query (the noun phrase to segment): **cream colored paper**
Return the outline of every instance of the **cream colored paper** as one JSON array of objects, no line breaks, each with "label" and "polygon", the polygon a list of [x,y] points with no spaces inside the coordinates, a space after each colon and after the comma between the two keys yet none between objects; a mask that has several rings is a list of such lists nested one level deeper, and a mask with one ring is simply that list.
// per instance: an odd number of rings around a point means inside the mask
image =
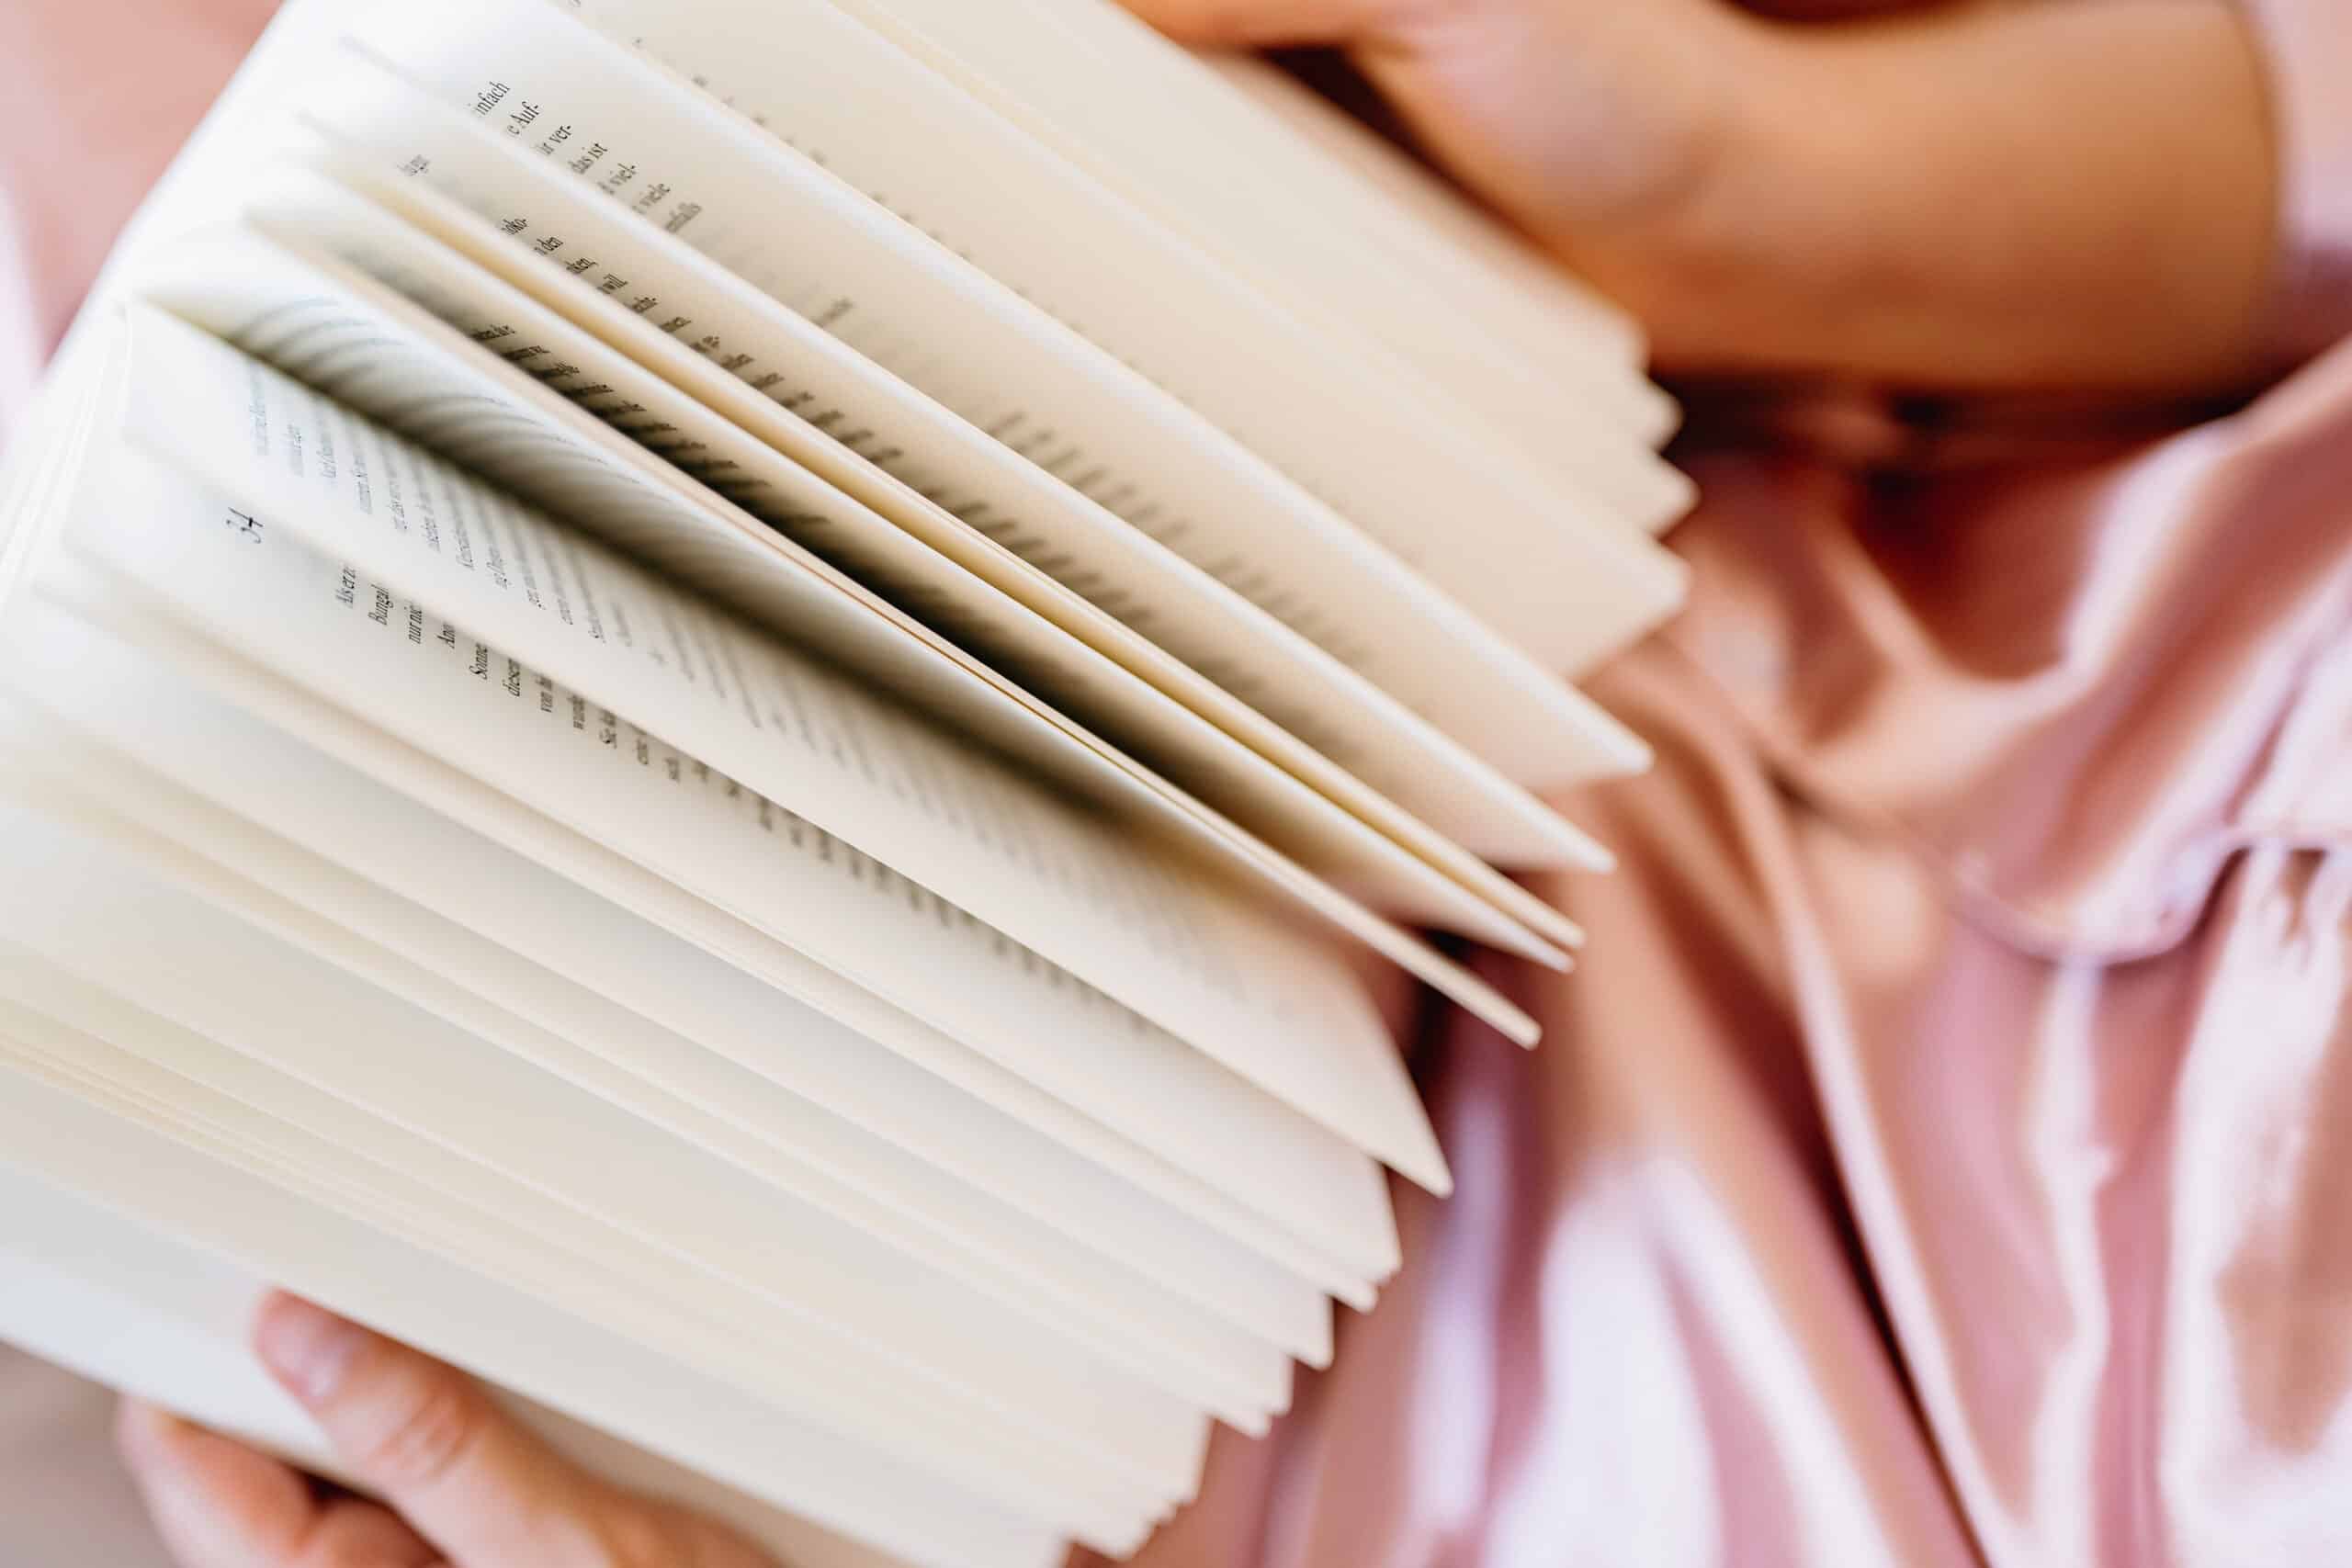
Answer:
[{"label": "cream colored paper", "polygon": [[[306,179],[261,211],[271,237],[237,230],[185,248],[155,288],[164,299],[217,299],[207,277],[279,278],[287,289],[335,301],[324,307],[425,330],[387,290],[695,479],[876,592],[1307,870],[1391,917],[1461,934],[1559,968],[1566,954],[1513,917],[1097,649],[836,485],[564,320],[339,187]],[[247,347],[304,342],[308,328],[242,296],[236,307],[202,323],[232,326],[268,316]],[[803,456],[856,466],[854,456],[757,399],[780,427],[804,434]],[[951,530],[964,527],[942,513],[934,519]]]},{"label": "cream colored paper", "polygon": [[[686,1316],[637,1298],[631,1279],[487,1211],[469,1211],[423,1194],[407,1172],[377,1168],[356,1178],[332,1140],[260,1115],[240,1101],[124,1053],[111,1043],[117,1037],[174,1048],[197,1036],[53,971],[39,986],[46,1006],[89,1021],[107,1034],[88,1034],[53,1015],[0,1002],[16,1033],[13,1048],[0,1034],[0,1066],[70,1090],[137,1129],[151,1130],[267,1185],[523,1293],[543,1316],[565,1315],[576,1303],[585,1322],[641,1348],[693,1379],[712,1346],[741,1337],[741,1330],[722,1317]],[[986,1456],[966,1454],[959,1438],[933,1432],[921,1403],[910,1406],[889,1387],[826,1386],[831,1368],[809,1372],[786,1355],[747,1379],[729,1371],[741,1395],[775,1415],[775,1392],[788,1389],[787,1404],[858,1448],[870,1447],[909,1472],[1021,1518],[1075,1517],[1085,1522],[1050,1528],[1082,1540],[1135,1540],[1142,1531],[1126,1508],[1091,1500],[1067,1476],[1041,1491],[1035,1480]],[[923,1451],[910,1461],[898,1450],[910,1442]],[[345,1314],[368,1320],[369,1309],[341,1307]],[[1017,1506],[1000,1501],[1000,1493],[1023,1499]],[[334,1306],[321,1292],[293,1287]]]},{"label": "cream colored paper", "polygon": [[[693,1041],[596,998],[520,955],[353,875],[72,734],[60,718],[51,728],[11,728],[10,738],[38,750],[40,779],[18,778],[17,792],[62,824],[104,840],[294,945],[495,1044],[920,1259],[1164,1391],[1254,1432],[1288,1399],[1289,1366],[1275,1348],[1216,1325],[1095,1253],[1068,1247],[956,1180],[746,1069],[729,1070]],[[793,1021],[774,1055],[824,1052],[826,1022],[810,1014]],[[251,734],[207,715],[218,747]],[[109,680],[114,705],[134,699],[138,684]],[[775,998],[765,1010],[789,1020],[789,1003]]]},{"label": "cream colored paper", "polygon": [[[1128,348],[1139,324],[1130,300],[1064,317],[1133,363],[1184,365],[1192,386],[1232,399],[1223,378],[1265,367],[1363,431],[1407,418],[1420,437],[1410,461],[1430,463],[1441,485],[1479,463],[1528,472],[1548,490],[1592,496],[1603,519],[1650,527],[1688,505],[1688,485],[1645,448],[1670,408],[1638,375],[1638,338],[1622,314],[1561,282],[1545,287],[1544,325],[1592,322],[1590,346],[1548,359],[1487,333],[1474,296],[1518,287],[1533,263],[1434,288],[1393,256],[1431,247],[1424,237],[1394,245],[1392,230],[1423,228],[1487,261],[1497,226],[1416,168],[1414,180],[1373,153],[1379,141],[1303,90],[1250,95],[1280,118],[1271,127],[1182,52],[1153,38],[1130,50],[1101,48],[1050,7],[1016,3],[987,12],[928,0],[787,0],[761,7],[685,7],[636,0],[587,0],[577,13],[613,37],[645,50],[900,210],[1049,308],[1072,296],[1052,265],[971,190],[1023,192],[1022,211],[1064,213],[1110,277],[1129,278],[1179,320],[1230,323],[1216,340],[1225,358],[1206,372],[1197,344]],[[922,115],[901,137],[866,134],[842,81],[887,81]],[[1351,205],[1383,211],[1409,201],[1408,220],[1351,245]],[[955,144],[976,178],[957,189],[928,149]],[[851,16],[896,40],[932,73],[884,53]],[[975,130],[981,105],[1026,136]],[[813,73],[839,57],[859,64],[830,80]],[[1252,420],[1231,427],[1247,442],[1262,427]]]},{"label": "cream colored paper", "polygon": [[[0,1338],[103,1384],[160,1405],[322,1474],[340,1470],[322,1436],[263,1371],[246,1339],[266,1286],[257,1276],[66,1190],[0,1165],[0,1209],[10,1220],[0,1247]],[[907,1529],[877,1517],[865,1528],[901,1539],[909,1557],[888,1556],[503,1390],[500,1402],[550,1445],[617,1485],[679,1503],[726,1521],[762,1548],[801,1568],[904,1568],[919,1557],[931,1563],[996,1562],[1009,1568],[1058,1568],[1064,1544],[1037,1530],[1030,1540],[934,1496],[930,1515],[955,1531],[924,1542],[924,1523]],[[888,1473],[866,1461],[872,1473],[851,1472],[848,1491],[873,1495]]]},{"label": "cream colored paper", "polygon": [[[526,733],[537,745],[594,746],[600,711],[660,715],[664,738],[701,767],[663,761],[648,749],[629,771],[677,809],[615,824],[615,832],[707,832],[721,812],[745,819],[725,780],[878,858],[1280,1097],[1303,1115],[1442,1188],[1445,1171],[1417,1097],[1361,987],[1329,946],[1148,840],[1086,812],[962,739],[714,610],[594,542],[549,523],[428,453],[161,314],[135,317],[126,423],[136,442],[220,487],[277,534],[96,516],[87,536],[112,565],[184,603],[186,611],[250,655],[411,734],[426,726],[465,725],[471,767],[512,770]],[[433,418],[459,421],[474,443],[501,443],[508,462],[546,464],[623,489],[608,504],[608,527],[650,535],[674,527],[675,518],[646,504],[646,492],[479,399],[435,400]],[[467,629],[420,629],[426,611],[396,627],[336,568],[294,543],[339,554],[366,579],[365,591],[449,618]],[[558,814],[582,810],[594,776],[574,767],[541,775],[524,791]],[[471,694],[413,712],[386,695],[420,676]],[[328,637],[342,642],[331,664],[292,654],[287,639]],[[662,854],[673,863],[724,852],[685,851],[675,837]],[[697,540],[667,539],[673,555],[704,553]],[[935,669],[907,650],[908,680]]]},{"label": "cream colored paper", "polygon": [[1511,773],[1546,731],[1573,716],[1558,678],[1629,642],[1679,601],[1681,567],[1651,542],[1619,527],[1555,528],[1547,541],[1582,558],[1533,571],[1530,558],[1488,541],[1449,556],[1424,547],[1419,565],[1442,570],[1449,590],[1477,582],[1476,614],[1311,495],[1134,371],[782,142],[534,0],[501,0],[435,12],[369,13],[361,36],[446,98],[543,141],[565,127],[606,152],[580,176],[678,235],[1050,469],[1071,477],[1119,513],[1303,628],[1418,710],[1458,728],[1477,724],[1474,748]]},{"label": "cream colored paper", "polygon": [[[999,548],[956,558],[1021,596],[1043,570],[1099,613],[1075,630],[1406,842],[1412,829],[1346,784],[1351,773],[1478,855],[1512,867],[1595,863],[1595,845],[1538,800],[1363,676],[1218,581],[655,225],[642,223],[560,167],[407,85],[367,56],[356,55],[317,93],[308,114],[336,144],[327,158],[338,176],[749,428],[775,429],[771,402],[954,515]],[[1545,784],[1572,784],[1642,767],[1645,748],[1589,704],[1546,762]],[[849,490],[857,470],[835,467],[827,476]],[[891,513],[906,526],[924,526],[923,513]],[[861,496],[888,513],[889,491]],[[932,541],[953,551],[952,530]]]},{"label": "cream colored paper", "polygon": [[[8,1091],[0,1098],[0,1167],[9,1168],[12,1194],[31,1180],[66,1190],[81,1207],[133,1218],[141,1228],[169,1235],[563,1411],[770,1503],[875,1538],[920,1562],[989,1562],[1031,1568],[1042,1529],[906,1466],[864,1457],[872,1450],[563,1313],[366,1224],[320,1207],[153,1131],[158,1113],[63,1076],[23,1043],[0,1032]],[[283,1433],[282,1415],[265,1407],[266,1436]],[[52,1022],[40,1032],[52,1051],[68,1039]],[[28,1205],[28,1232],[40,1236],[38,1212]],[[85,1270],[92,1255],[73,1254]]]},{"label": "cream colored paper", "polygon": [[[556,577],[581,559],[608,559],[656,602],[637,605],[660,641],[687,625],[712,648],[652,647],[644,660],[723,697],[727,675],[715,662],[697,676],[696,660],[746,659],[757,685],[812,659],[848,665],[864,685],[822,672],[826,705],[912,707],[944,722],[926,737],[965,749],[991,748],[1118,816],[1195,893],[1226,903],[1254,953],[1338,947],[1311,928],[1370,947],[1521,1043],[1533,1044],[1540,1026],[1489,983],[1183,792],[916,619],[510,367],[449,344],[441,325],[391,295],[364,306],[344,292],[316,292],[316,274],[246,250],[240,269],[158,283],[176,308],[261,349],[317,384],[283,391],[322,423],[353,414],[349,441],[389,440],[387,451],[440,462],[429,482],[487,510],[485,526],[514,528],[526,564],[536,547],[565,555]],[[153,439],[238,494],[262,485],[303,520],[311,502],[301,483],[272,462],[248,459],[220,478],[235,449],[196,434],[144,373],[130,378],[132,408],[153,408]],[[240,375],[214,352],[241,356],[143,304],[130,308],[161,354],[187,351],[186,373],[227,384]],[[454,581],[476,593],[495,587],[493,616],[537,592],[497,570],[473,578],[459,522]],[[1365,1011],[1329,980],[1334,952],[1308,953],[1285,984],[1319,990],[1325,1010]],[[368,485],[328,462],[316,470],[325,493],[368,513]],[[516,497],[594,536],[577,543],[558,535],[531,545],[546,525],[511,511]],[[647,688],[639,686],[635,712],[667,712]],[[726,702],[760,728],[741,691]],[[365,412],[397,421],[401,435],[371,424]],[[836,511],[852,503],[829,491],[822,502]],[[312,436],[332,446],[339,437],[323,426]],[[266,367],[259,386],[286,380]],[[1066,807],[1032,793],[1048,812]],[[655,588],[648,566],[671,580]],[[622,552],[607,558],[598,538]]]},{"label": "cream colored paper", "polygon": [[[683,941],[725,968],[689,964],[674,986],[622,991],[671,1017],[682,1007],[705,1037],[741,1040],[717,999],[746,996],[746,982],[801,1001],[1041,1134],[1064,1154],[998,1138],[973,1147],[1033,1209],[1091,1237],[1124,1224],[1136,1247],[1116,1255],[1145,1269],[1170,1248],[1223,1305],[1280,1343],[1306,1335],[1328,1355],[1328,1327],[1291,1280],[1310,1280],[1357,1307],[1371,1306],[1373,1283],[1397,1265],[1397,1240],[1379,1182],[1349,1179],[1296,1191],[1251,1187],[1255,1150],[1236,1151],[1218,1127],[1120,1093],[1125,1075],[1102,1076],[1105,1037],[1083,1031],[1072,1039],[1045,1026],[1067,1015],[1032,991],[993,1013],[958,1006],[957,987],[975,985],[963,922],[939,919],[930,899],[910,897],[885,951],[901,961],[889,974],[895,1006],[806,953],[431,755],[399,741],[174,623],[169,606],[85,571],[51,571],[44,590],[141,655],[282,728],[293,747],[247,728],[258,760],[335,789],[371,783],[415,801],[428,816],[387,807],[368,819],[388,855],[440,870],[444,822],[463,828],[486,874],[505,869],[497,853],[506,850]],[[594,933],[601,923],[560,889],[545,888],[533,919]],[[923,1137],[944,1141],[962,1118],[910,1091],[904,1108],[929,1115]],[[533,891],[525,881],[477,877],[456,885],[461,910],[497,892]],[[1122,1203],[1125,1180],[1212,1235]],[[313,849],[348,853],[358,840],[330,819],[311,833]],[[147,707],[116,739],[168,735]],[[155,765],[186,767],[187,746],[141,753]],[[606,982],[631,964],[624,938],[603,971]],[[1049,984],[1046,995],[1085,1005],[1085,987]],[[1071,1157],[1117,1177],[1107,1182],[1071,1175]],[[304,747],[338,764],[321,776],[303,767]],[[74,658],[98,664],[104,645],[74,644]],[[271,821],[291,831],[308,818],[281,808]],[[855,880],[863,863],[842,856],[832,874]],[[1342,1247],[1314,1241],[1324,1231],[1362,1237]],[[739,1060],[761,1062],[762,1046],[743,1041]],[[215,786],[220,795],[250,802],[243,788]],[[919,1016],[936,1010],[954,1034]],[[848,1088],[839,1074],[828,1086],[837,1100]]]},{"label": "cream colored paper", "polygon": [[[1141,446],[1121,457],[1121,425],[1102,418],[1096,400],[1107,395],[1141,416],[1160,391],[1229,448],[1214,459],[1232,476],[1286,480],[1288,502],[1265,521],[1317,527],[1318,500],[1544,664],[1576,671],[1591,651],[1623,645],[1645,617],[1662,615],[1679,592],[1674,560],[1594,501],[1590,482],[1531,462],[1483,423],[1460,418],[1363,334],[1310,331],[1216,261],[818,0],[779,0],[759,48],[715,11],[700,24],[717,35],[697,72],[773,111],[775,141],[740,135],[753,129],[584,46],[576,25],[547,0],[418,0],[358,29],[393,58],[410,65],[450,103],[473,105],[567,163],[580,138],[647,172],[615,193],[653,220],[690,237],[728,227],[741,233],[758,194],[799,167],[822,181],[816,159],[856,171],[836,188],[906,220],[898,227],[912,245],[884,246],[858,272],[820,272],[840,220],[808,224],[793,251],[803,284],[879,316],[884,331],[923,334],[967,398],[996,398],[975,422],[992,428],[1013,406],[970,380],[984,363],[1020,386],[1024,411],[1091,447],[1107,482],[1144,483],[1196,514],[1212,491],[1151,461]],[[1635,440],[1588,448],[1602,465],[1638,464],[1656,500],[1637,520],[1683,504],[1683,484]],[[1566,633],[1510,580],[1534,573],[1583,624]],[[943,299],[959,275],[1004,287],[967,294],[961,309],[926,310],[926,292]],[[1094,400],[1054,381],[1091,367]],[[1283,557],[1275,540],[1258,541],[1259,563],[1274,570]],[[1284,501],[1283,486],[1261,483],[1255,505]],[[864,111],[877,94],[896,111],[878,122]],[[900,286],[890,278],[899,257],[920,265]],[[994,343],[975,307],[1005,328]]]},{"label": "cream colored paper", "polygon": [[[24,1010],[117,1043],[77,1058],[76,1067],[215,1127],[288,1170],[287,1185],[305,1192],[320,1181],[388,1198],[426,1236],[498,1233],[533,1237],[535,1250],[570,1264],[542,1275],[520,1249],[500,1271],[548,1301],[794,1409],[803,1409],[1029,1511],[1089,1540],[1113,1539],[1192,1492],[1206,1429],[1198,1413],[1112,1376],[1041,1336],[1035,1352],[970,1298],[921,1284],[922,1269],[888,1269],[853,1232],[819,1226],[781,1196],[713,1205],[727,1185],[686,1148],[390,998],[306,960],[201,901],[173,891],[40,818],[17,813],[6,849],[10,875],[53,900],[54,922],[0,912],[1,1018]],[[74,940],[100,918],[125,933],[125,946]],[[465,1074],[434,1073],[435,1064],[469,1055]],[[232,994],[237,975],[271,986]],[[10,1029],[41,1048],[37,1026]]]}]

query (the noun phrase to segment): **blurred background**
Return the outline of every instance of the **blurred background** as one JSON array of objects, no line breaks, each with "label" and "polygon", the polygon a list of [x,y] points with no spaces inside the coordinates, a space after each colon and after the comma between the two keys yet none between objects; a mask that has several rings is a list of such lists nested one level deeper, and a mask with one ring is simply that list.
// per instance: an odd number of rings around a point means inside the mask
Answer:
[{"label": "blurred background", "polygon": [[[257,37],[275,6],[271,0],[6,0],[0,6],[0,445],[5,445],[40,366],[67,324],[119,229]],[[112,1395],[0,1347],[0,1563],[8,1568],[169,1568],[128,1482],[111,1458]]]}]

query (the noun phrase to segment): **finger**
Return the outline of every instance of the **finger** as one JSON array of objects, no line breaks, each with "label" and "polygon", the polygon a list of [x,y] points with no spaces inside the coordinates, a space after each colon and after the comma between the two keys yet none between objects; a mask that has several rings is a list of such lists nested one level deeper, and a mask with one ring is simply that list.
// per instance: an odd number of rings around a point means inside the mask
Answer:
[{"label": "finger", "polygon": [[1128,8],[1176,39],[1197,46],[1231,49],[1350,44],[1375,41],[1394,28],[1408,24],[1416,12],[1431,9],[1431,0],[1124,0]]},{"label": "finger", "polygon": [[595,1538],[602,1553],[595,1562],[615,1568],[778,1568],[772,1559],[729,1529],[699,1515],[638,1495],[611,1492],[596,1520]]},{"label": "finger", "polygon": [[294,1564],[294,1568],[422,1568],[447,1567],[438,1551],[407,1524],[383,1506],[347,1497],[326,1505]]},{"label": "finger", "polygon": [[463,1374],[298,1299],[279,1294],[266,1301],[254,1325],[254,1347],[277,1381],[311,1414],[356,1478],[382,1495],[418,1532],[456,1563],[509,1568],[577,1568],[596,1561],[598,1520],[606,1502],[604,1490],[516,1425]]},{"label": "finger", "polygon": [[184,1568],[280,1568],[288,1563],[317,1521],[318,1510],[306,1483],[294,1471],[257,1452],[145,1404],[126,1400],[117,1420],[117,1444],[166,1545]]},{"label": "finger", "polygon": [[124,1402],[117,1425],[119,1446],[166,1543],[183,1568],[428,1568],[438,1555],[429,1544],[384,1508],[349,1499],[321,1506],[306,1480],[291,1469],[249,1448],[136,1402]]}]

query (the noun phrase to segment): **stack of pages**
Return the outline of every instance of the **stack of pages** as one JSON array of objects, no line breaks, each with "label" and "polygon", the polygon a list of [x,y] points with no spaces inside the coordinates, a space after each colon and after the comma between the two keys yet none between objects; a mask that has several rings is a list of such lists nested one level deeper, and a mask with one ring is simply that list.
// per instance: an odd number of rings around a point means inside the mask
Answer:
[{"label": "stack of pages", "polygon": [[1689,501],[1656,452],[1672,420],[1626,321],[1521,254],[1399,156],[1261,66],[1187,56],[1103,0],[294,0],[132,230],[13,446],[0,526],[0,1336],[315,1465],[320,1441],[243,1357],[244,1320],[264,1281],[282,1284],[475,1371],[589,1463],[730,1517],[799,1567],[1046,1568],[1075,1543],[1125,1556],[1196,1491],[1212,1424],[1261,1434],[1399,1263],[1387,1172],[1443,1193],[1448,1167],[1372,994],[1398,969],[1525,1044],[1533,1021],[1460,961],[1464,942],[1561,969],[1580,933],[1508,874],[1609,864],[1544,795],[1644,766],[1645,747],[1571,683],[1671,612],[1682,575],[1654,536]]}]

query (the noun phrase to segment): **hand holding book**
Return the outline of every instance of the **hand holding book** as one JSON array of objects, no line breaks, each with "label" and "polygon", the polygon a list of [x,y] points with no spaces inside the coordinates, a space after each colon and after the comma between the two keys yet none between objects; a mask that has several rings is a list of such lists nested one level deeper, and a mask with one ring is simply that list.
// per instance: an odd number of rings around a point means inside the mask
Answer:
[{"label": "hand holding book", "polygon": [[597,1478],[521,1426],[466,1375],[292,1297],[277,1296],[264,1303],[253,1336],[256,1357],[330,1438],[342,1470],[383,1502],[324,1492],[282,1463],[144,1404],[126,1403],[119,1426],[119,1446],[165,1541],[184,1568],[292,1568],[331,1563],[360,1568],[775,1568],[774,1561],[722,1526],[689,1509],[628,1493]]},{"label": "hand holding book", "polygon": [[[0,866],[16,898],[0,919],[0,1332],[331,1471],[339,1416],[245,1375],[242,1323],[264,1278],[283,1280],[483,1374],[521,1422],[607,1476],[729,1516],[795,1563],[1045,1564],[1071,1539],[1120,1553],[1192,1495],[1210,1420],[1261,1434],[1332,1348],[1330,1302],[1367,1306],[1397,1260],[1381,1166],[1442,1189],[1446,1166],[1352,975],[1374,961],[1524,1036],[1527,1018],[1413,926],[1560,966],[1582,933],[1503,874],[1607,863],[1537,792],[1639,766],[1641,745],[1563,684],[1663,614],[1679,578],[1649,540],[1689,493],[1652,451],[1673,411],[1637,374],[1642,335],[1257,65],[1177,58],[1091,0],[772,0],[769,6],[297,1],[214,134],[192,152],[67,355],[0,507]],[[1439,147],[1527,229],[1639,300],[1681,362],[1970,377],[2032,338],[2128,377],[2180,374],[2246,276],[2250,141],[2247,84],[2219,6],[1963,10],[1847,31],[1780,29],[1721,4],[1181,6],[1201,39],[1349,45]],[[1984,118],[2004,55],[2214,108],[2186,147],[2070,138]],[[2043,333],[2078,227],[2165,219],[2170,186],[2208,231],[2145,254],[2166,275],[2100,303],[2166,313],[2169,336],[2085,310]],[[1969,205],[1887,202],[1992,167],[2059,265]],[[434,1499],[344,1464],[443,1540]],[[425,1552],[388,1514],[362,1515],[375,1551]],[[533,1484],[509,1472],[505,1517],[532,1517]],[[284,1495],[290,1472],[208,1450]],[[2085,157],[2125,175],[2082,201]]]},{"label": "hand holding book", "polygon": [[778,0],[760,9],[620,0],[294,0],[134,228],[58,363],[0,499],[0,1334],[300,1462],[334,1468],[333,1433],[251,1372],[242,1344],[266,1281],[479,1375],[533,1430],[628,1486],[718,1512],[796,1563],[1035,1568],[1076,1543],[1124,1554],[1195,1492],[1212,1425],[1261,1435],[1333,1346],[1333,1303],[1369,1309],[1401,1258],[1386,1172],[1442,1193],[1452,1175],[1363,971],[1416,978],[1524,1045],[1535,1021],[1431,930],[1563,969],[1583,932],[1511,873],[1607,870],[1611,857],[1543,792],[1643,767],[1645,745],[1569,682],[1672,609],[1683,573],[1652,536],[1690,495],[1651,446],[1670,419],[1624,318],[1525,259],[1296,98],[1236,85],[1095,0]]},{"label": "hand holding book", "polygon": [[1927,389],[2099,388],[2175,393],[2234,383],[2253,373],[2251,323],[2273,279],[2272,120],[2245,8],[2218,0],[2134,0],[2095,7],[1930,5],[1917,0],[1470,0],[1425,6],[1403,0],[1129,0],[1132,8],[1189,43],[1209,47],[1315,45],[1345,49],[1443,165],[1568,265],[1603,286],[1648,327],[1657,363],[1680,373],[1826,377]]}]

